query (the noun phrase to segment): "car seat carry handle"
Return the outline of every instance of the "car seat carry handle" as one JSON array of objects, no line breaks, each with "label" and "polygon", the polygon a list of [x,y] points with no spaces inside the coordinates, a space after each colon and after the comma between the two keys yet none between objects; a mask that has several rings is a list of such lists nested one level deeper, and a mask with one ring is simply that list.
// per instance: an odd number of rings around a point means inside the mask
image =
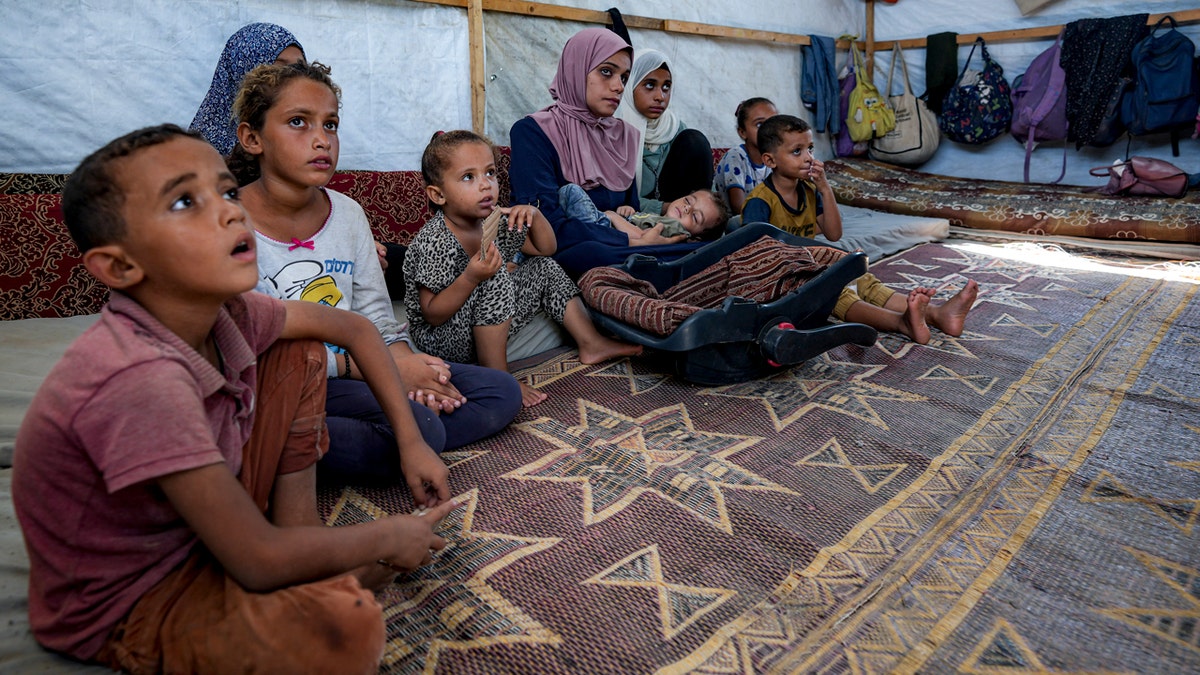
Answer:
[{"label": "car seat carry handle", "polygon": [[838,323],[811,329],[789,328],[790,324],[781,319],[780,322],[769,324],[760,334],[758,342],[764,357],[778,367],[796,365],[838,346],[850,342],[866,347],[874,345],[878,334],[875,328],[856,323]]}]

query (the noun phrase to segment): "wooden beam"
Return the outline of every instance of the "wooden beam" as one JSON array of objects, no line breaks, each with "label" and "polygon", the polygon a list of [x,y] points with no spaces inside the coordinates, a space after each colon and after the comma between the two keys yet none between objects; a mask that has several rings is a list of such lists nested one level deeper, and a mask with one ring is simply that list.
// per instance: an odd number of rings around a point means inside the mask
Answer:
[{"label": "wooden beam", "polygon": [[[956,41],[960,45],[968,45],[974,43],[977,37],[983,37],[987,43],[998,42],[1025,41],[1037,39],[1052,39],[1058,36],[1065,25],[1046,26],[977,33],[963,33],[958,35]],[[1200,23],[1200,9],[1196,9],[1149,15],[1147,25],[1153,25],[1167,15],[1173,16],[1179,25]],[[926,46],[926,38],[896,40],[902,48],[922,48]],[[877,50],[893,50],[893,40],[876,45]]]},{"label": "wooden beam", "polygon": [[482,0],[467,0],[467,10],[469,41],[469,64],[471,95],[471,113],[473,130],[480,135],[485,135],[486,117],[486,93],[485,70],[484,30]]},{"label": "wooden beam", "polygon": [[662,20],[663,30],[670,32],[711,37],[716,37],[798,45],[805,45],[812,44],[808,36],[751,29],[727,27],[670,19]]},{"label": "wooden beam", "polygon": [[[811,44],[808,36],[795,34],[741,28],[622,14],[626,27],[702,36],[797,45]],[[515,14],[543,18],[602,24],[607,25],[610,21],[609,13],[602,11],[581,9],[525,0],[480,0],[483,11]],[[469,0],[411,0],[418,2],[463,8],[467,8]],[[849,42],[839,41],[838,46],[848,48]]]}]

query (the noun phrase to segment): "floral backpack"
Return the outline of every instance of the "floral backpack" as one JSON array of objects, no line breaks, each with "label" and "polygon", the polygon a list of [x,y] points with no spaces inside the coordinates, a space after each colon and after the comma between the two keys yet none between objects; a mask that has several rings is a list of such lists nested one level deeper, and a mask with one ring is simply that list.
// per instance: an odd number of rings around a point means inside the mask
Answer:
[{"label": "floral backpack", "polygon": [[[953,141],[972,144],[980,144],[990,141],[1009,130],[1013,114],[1010,85],[1004,79],[1002,67],[990,58],[983,37],[978,37],[954,87],[948,92],[944,101],[940,125],[942,133]],[[982,72],[967,70],[977,47],[981,47],[984,64]]]}]

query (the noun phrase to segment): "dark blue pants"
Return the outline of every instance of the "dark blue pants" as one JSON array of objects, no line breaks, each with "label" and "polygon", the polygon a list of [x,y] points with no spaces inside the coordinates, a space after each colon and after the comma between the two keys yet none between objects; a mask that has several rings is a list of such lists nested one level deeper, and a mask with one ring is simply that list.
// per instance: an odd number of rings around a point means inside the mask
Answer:
[{"label": "dark blue pants", "polygon": [[[321,476],[342,482],[359,483],[395,482],[403,480],[395,436],[386,416],[365,382],[346,379],[328,379],[327,384],[326,414],[330,440],[329,452],[317,463]],[[508,373],[480,366],[450,363],[451,382],[467,399],[466,403],[454,412],[437,415],[423,405],[411,402],[413,415],[424,439],[435,452],[455,449],[499,432],[513,420],[521,408],[521,393],[517,381]]]}]

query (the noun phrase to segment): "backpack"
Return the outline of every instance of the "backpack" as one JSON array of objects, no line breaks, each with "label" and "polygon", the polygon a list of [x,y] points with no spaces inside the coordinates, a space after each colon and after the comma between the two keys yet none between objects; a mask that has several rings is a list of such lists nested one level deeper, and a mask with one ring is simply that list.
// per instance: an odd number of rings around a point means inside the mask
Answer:
[{"label": "backpack", "polygon": [[[940,120],[940,127],[943,133],[953,141],[972,144],[981,144],[991,140],[1006,132],[1010,127],[1012,116],[1011,88],[1004,78],[1002,67],[990,58],[983,38],[978,36],[955,85],[946,95]],[[983,72],[967,72],[976,47],[982,47]]]},{"label": "backpack", "polygon": [[[849,128],[846,124],[842,124],[836,138],[834,149],[835,155],[839,157],[861,156],[867,153],[867,142],[855,142],[850,136]],[[856,83],[856,76],[852,65],[847,65],[845,76],[840,79],[839,113],[840,119],[845,120],[848,115],[850,94],[854,90]]]},{"label": "backpack", "polygon": [[[1062,36],[1061,31],[1054,45],[1035,57],[1025,73],[1013,80],[1011,99],[1013,108],[1012,121],[1010,129],[1015,139],[1025,144],[1024,181],[1030,183],[1030,164],[1032,152],[1038,142],[1066,140],[1068,123],[1066,113],[1066,73],[1059,64]],[[1066,149],[1065,142],[1062,171],[1054,183],[1058,183],[1065,176],[1066,164]]]},{"label": "backpack", "polygon": [[856,77],[856,84],[850,95],[848,115],[846,121],[852,141],[869,141],[874,138],[884,136],[896,126],[894,113],[868,76],[861,54],[856,46],[852,41],[851,50],[854,58]]},{"label": "backpack", "polygon": [[[1169,130],[1176,131],[1179,126],[1192,121],[1200,104],[1200,87],[1194,65],[1195,46],[1189,38],[1178,31],[1174,17],[1167,15],[1159,21],[1149,35],[1135,45],[1131,58],[1135,72],[1134,86],[1122,101],[1122,119],[1130,134],[1137,135]],[[1166,20],[1171,22],[1171,29],[1160,36],[1154,35]],[[1172,133],[1173,155],[1178,156],[1178,135]]]}]

